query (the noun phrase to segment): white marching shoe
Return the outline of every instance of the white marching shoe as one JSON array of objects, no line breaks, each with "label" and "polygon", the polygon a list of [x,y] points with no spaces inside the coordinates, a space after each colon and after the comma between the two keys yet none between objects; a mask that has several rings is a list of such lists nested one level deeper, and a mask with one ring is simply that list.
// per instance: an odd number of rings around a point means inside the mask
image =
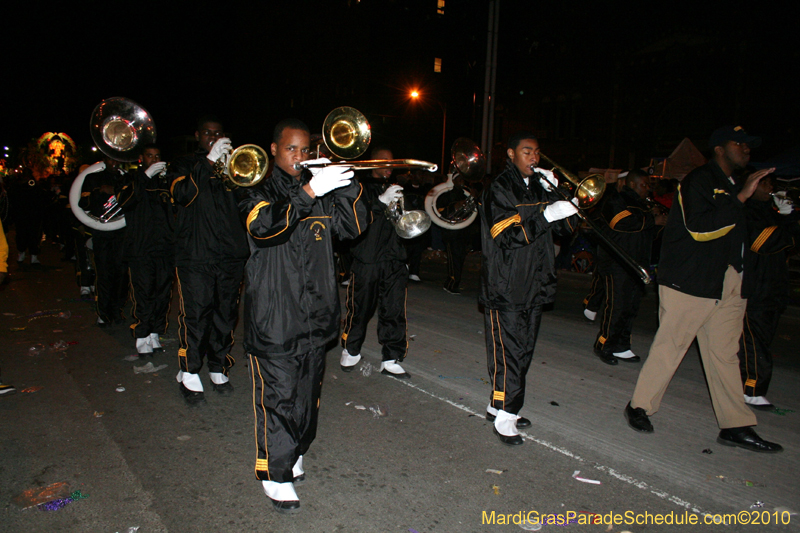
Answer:
[{"label": "white marching shoe", "polygon": [[756,409],[762,410],[769,411],[775,408],[773,404],[763,396],[752,396],[744,395],[744,400],[746,404]]},{"label": "white marching shoe", "polygon": [[150,337],[143,338],[136,338],[136,347],[137,351],[140,356],[145,355],[152,355],[153,351],[153,348],[150,342]]},{"label": "white marching shoe", "polygon": [[594,321],[596,319],[597,313],[598,312],[590,311],[589,309],[585,309],[583,313],[586,318],[590,321]]},{"label": "white marching shoe", "polygon": [[262,487],[266,496],[270,499],[276,511],[287,514],[299,512],[300,508],[300,504],[299,499],[294,489],[293,483],[289,482],[285,483],[279,483],[272,481],[262,481]]},{"label": "white marching shoe", "polygon": [[293,479],[293,483],[297,484],[301,483],[305,481],[305,476],[303,466],[303,457],[301,454],[292,469]]},{"label": "white marching shoe", "polygon": [[187,372],[179,371],[176,377],[177,380],[180,384],[180,391],[186,402],[190,406],[195,406],[206,402],[204,395],[202,382],[198,374],[192,374]]},{"label": "white marching shoe", "polygon": [[498,410],[494,423],[493,430],[503,444],[510,446],[520,445],[524,442],[517,429],[517,424],[518,416],[503,410]]},{"label": "white marching shoe", "polygon": [[153,351],[162,352],[165,350],[160,343],[158,333],[151,333],[149,336],[150,343]]},{"label": "white marching shoe", "polygon": [[398,364],[396,360],[390,360],[388,361],[383,361],[380,366],[380,371],[382,374],[391,376],[400,379],[409,379],[411,376]]},{"label": "white marching shoe", "polygon": [[355,367],[361,359],[361,355],[352,355],[346,350],[348,349],[343,349],[340,364],[342,371],[347,372],[351,372]]}]

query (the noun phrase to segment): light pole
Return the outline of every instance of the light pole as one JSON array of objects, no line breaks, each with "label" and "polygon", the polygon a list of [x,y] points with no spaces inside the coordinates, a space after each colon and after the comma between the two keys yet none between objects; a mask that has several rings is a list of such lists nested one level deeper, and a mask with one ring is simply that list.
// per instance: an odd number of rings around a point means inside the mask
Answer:
[{"label": "light pole", "polygon": [[[441,155],[441,159],[439,169],[443,174],[447,174],[447,170],[444,166],[445,158],[445,148],[446,126],[446,113],[447,115],[446,103],[440,102],[437,100],[430,99],[439,105],[442,110],[443,117],[442,128],[442,136]],[[411,90],[410,97],[414,100],[418,100],[422,94],[417,90]]]}]

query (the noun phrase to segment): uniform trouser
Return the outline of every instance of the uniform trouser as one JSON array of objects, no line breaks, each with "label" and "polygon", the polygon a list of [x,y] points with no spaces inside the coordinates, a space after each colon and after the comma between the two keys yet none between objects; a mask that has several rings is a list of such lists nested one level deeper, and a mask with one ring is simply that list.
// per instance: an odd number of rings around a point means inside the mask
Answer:
[{"label": "uniform trouser", "polygon": [[744,385],[744,394],[750,396],[766,396],[772,375],[772,357],[770,346],[776,332],[779,320],[784,307],[780,304],[770,305],[747,306],[744,322],[743,334],[740,340],[738,356],[740,365],[741,378]]},{"label": "uniform trouser", "polygon": [[638,379],[631,403],[632,408],[643,408],[649,416],[657,412],[667,387],[695,337],[697,338],[710,394],[719,427],[723,429],[756,425],[756,418],[744,402],[737,354],[746,303],[741,297],[741,275],[730,266],[725,274],[722,298],[718,300],[691,296],[664,286],[659,287],[660,304],[659,311],[660,325]]},{"label": "uniform trouser", "polygon": [[597,267],[593,273],[591,286],[589,292],[583,301],[583,308],[593,312],[597,312],[601,309],[606,298],[605,285]]},{"label": "uniform trouser", "polygon": [[394,360],[401,361],[406,357],[408,347],[407,338],[406,306],[408,275],[407,267],[401,261],[393,260],[370,264],[354,260],[351,267],[350,283],[347,289],[345,322],[342,337],[342,346],[352,355],[359,355],[365,338],[367,325],[377,309],[378,313],[377,333],[379,342],[382,346],[382,361]]},{"label": "uniform trouser", "polygon": [[292,469],[299,456],[305,454],[316,436],[321,390],[325,364],[325,349],[321,346],[308,353],[297,356],[266,359],[249,355],[253,394],[253,405],[255,416],[255,430],[257,450],[255,472],[257,479],[274,481],[280,483],[293,481]]},{"label": "uniform trouser", "polygon": [[508,311],[485,309],[485,333],[489,379],[492,385],[492,393],[490,400],[492,407],[514,414],[518,414],[524,403],[527,373],[531,364],[541,321],[541,306],[519,311]]},{"label": "uniform trouser", "polygon": [[75,266],[76,274],[76,280],[79,287],[90,287],[94,285],[95,281],[95,272],[93,268],[93,252],[86,247],[86,243],[92,235],[86,231],[84,226],[73,227],[73,235],[75,243],[75,250],[76,262]]},{"label": "uniform trouser", "polygon": [[423,235],[410,239],[404,241],[404,245],[406,249],[407,254],[408,274],[419,276],[422,256],[424,250],[428,239],[428,235],[424,234]]},{"label": "uniform trouser", "polygon": [[106,232],[96,231],[92,238],[93,246],[94,264],[96,275],[96,287],[97,315],[106,323],[123,318],[122,310],[127,299],[127,273],[123,256],[123,247],[124,235],[116,232]]},{"label": "uniform trouser", "polygon": [[460,285],[464,264],[468,251],[468,243],[467,239],[460,235],[449,236],[450,229],[443,231],[443,240],[445,244],[447,260],[447,276],[443,286],[449,290],[457,290]]},{"label": "uniform trouser", "polygon": [[134,322],[130,327],[135,338],[146,338],[152,333],[165,333],[167,328],[167,319],[171,298],[174,273],[174,261],[172,257],[148,257],[128,261],[130,282],[130,297],[132,301],[132,313]]},{"label": "uniform trouser", "polygon": [[176,267],[176,278],[180,301],[179,322],[179,364],[182,371],[194,374],[198,373],[203,365],[203,358],[206,357],[209,372],[228,374],[235,361],[229,352],[234,342],[233,334],[238,318],[238,306],[244,267],[244,261],[231,261],[214,264],[183,265]]},{"label": "uniform trouser", "polygon": [[633,323],[638,313],[640,304],[644,289],[644,285],[627,273],[623,267],[615,263],[607,269],[607,273],[602,274],[602,280],[607,298],[605,310],[602,316],[599,333],[594,346],[596,350],[609,354],[624,352],[631,348],[631,335]]},{"label": "uniform trouser", "polygon": [[20,219],[15,221],[16,233],[16,237],[15,242],[18,252],[24,252],[28,251],[31,255],[39,255],[40,251],[40,246],[42,235],[42,221],[40,217],[36,219]]}]

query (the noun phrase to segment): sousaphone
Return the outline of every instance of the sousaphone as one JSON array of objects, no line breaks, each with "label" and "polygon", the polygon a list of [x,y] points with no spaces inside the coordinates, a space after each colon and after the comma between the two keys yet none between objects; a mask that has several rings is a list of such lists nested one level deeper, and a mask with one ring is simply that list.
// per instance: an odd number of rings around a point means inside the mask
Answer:
[{"label": "sousaphone", "polygon": [[464,189],[464,197],[451,205],[441,206],[437,203],[441,195],[452,190],[454,186],[453,179],[460,175],[466,182],[479,182],[485,174],[486,166],[486,158],[475,142],[463,137],[456,140],[451,149],[451,166],[446,181],[432,188],[428,193],[425,199],[425,210],[429,215],[432,222],[446,229],[455,230],[467,227],[474,221],[477,215],[476,201],[469,191]]},{"label": "sousaphone", "polygon": [[[129,99],[121,97],[113,97],[104,100],[96,106],[90,118],[90,133],[95,144],[102,153],[115,160],[123,162],[131,162],[137,160],[141,146],[156,142],[156,128],[151,116],[145,109]],[[88,227],[102,231],[113,231],[125,226],[124,216],[119,210],[114,217],[96,217],[80,208],[79,203],[84,180],[88,175],[105,170],[105,163],[97,162],[87,168],[77,176],[70,189],[69,198],[70,207],[78,220]]]}]

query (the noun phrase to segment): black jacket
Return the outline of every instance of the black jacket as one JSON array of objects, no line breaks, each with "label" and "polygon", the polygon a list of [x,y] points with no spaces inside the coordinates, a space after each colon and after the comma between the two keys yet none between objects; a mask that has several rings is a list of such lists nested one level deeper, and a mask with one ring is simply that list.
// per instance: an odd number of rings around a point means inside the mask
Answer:
[{"label": "black jacket", "polygon": [[[640,265],[646,268],[649,265],[653,242],[656,232],[655,218],[647,205],[634,190],[626,186],[618,193],[615,187],[608,187],[603,197],[603,201],[599,207],[604,221],[605,235],[627,253]],[[605,245],[601,245],[598,260],[600,271],[606,274],[612,262],[622,263],[612,251],[606,249]]]},{"label": "black jacket", "polygon": [[713,160],[689,173],[680,184],[664,230],[658,273],[658,283],[694,297],[721,299],[725,272],[730,264],[740,273],[743,269],[743,251],[746,238],[744,207],[737,197],[740,188],[728,178]]},{"label": "black jacket", "polygon": [[763,202],[751,198],[745,204],[748,234],[747,249],[745,253],[745,275],[742,288],[743,297],[748,298],[748,307],[755,305],[774,305],[783,310],[788,302],[789,278],[787,263],[787,252],[794,247],[800,235],[799,213],[795,212],[788,215],[782,215],[776,212],[772,200]]},{"label": "black jacket", "polygon": [[175,260],[177,265],[218,263],[228,261],[244,261],[249,255],[246,234],[239,215],[236,195],[234,191],[228,190],[222,179],[216,176],[205,151],[201,150],[192,155],[183,157],[174,161],[167,178],[171,184],[171,197],[177,207]]},{"label": "black jacket", "polygon": [[352,242],[350,250],[354,259],[363,263],[372,264],[384,261],[405,261],[407,257],[406,250],[394,226],[387,218],[385,206],[378,198],[387,187],[387,181],[365,178],[361,180],[364,192],[363,200],[369,210],[368,217],[368,227],[361,236]]},{"label": "black jacket", "polygon": [[[125,179],[125,173],[120,170],[106,169],[86,175],[83,182],[81,192],[81,198],[79,202],[79,206],[86,211],[88,211],[95,217],[99,217],[104,214],[105,209],[104,205],[112,196],[121,190]],[[110,186],[114,193],[104,192],[99,189],[104,186]]]},{"label": "black jacket", "polygon": [[577,221],[576,215],[550,224],[543,216],[544,208],[562,198],[555,192],[546,190],[540,185],[538,174],[533,174],[527,187],[518,169],[508,160],[506,169],[496,177],[481,197],[478,210],[481,221],[482,243],[482,283],[479,302],[489,309],[506,310],[523,310],[552,302],[555,297],[556,277],[553,233],[570,235]]},{"label": "black jacket", "polygon": [[301,188],[308,180],[305,172],[301,181],[295,180],[276,167],[268,179],[254,187],[240,190],[240,211],[245,220],[251,254],[245,269],[246,280],[244,306],[244,348],[246,352],[261,357],[284,357],[304,354],[338,337],[340,310],[332,242],[333,235],[343,239],[351,239],[361,234],[367,225],[367,208],[363,201],[362,186],[356,181],[345,187],[333,191],[320,198],[313,199]]},{"label": "black jacket", "polygon": [[156,176],[149,179],[141,168],[127,174],[125,184],[117,195],[117,200],[125,215],[127,229],[123,249],[125,259],[130,260],[146,257],[171,257],[174,253],[175,238],[174,233],[174,218],[167,182]]}]

